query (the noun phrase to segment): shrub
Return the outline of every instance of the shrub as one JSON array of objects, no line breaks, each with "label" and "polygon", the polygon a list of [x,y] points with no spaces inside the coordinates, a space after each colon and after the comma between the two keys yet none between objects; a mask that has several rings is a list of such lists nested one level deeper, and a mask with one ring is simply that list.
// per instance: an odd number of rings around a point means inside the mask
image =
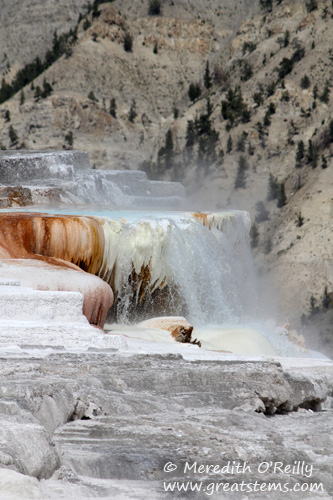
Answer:
[{"label": "shrub", "polygon": [[281,100],[281,101],[288,102],[289,102],[290,98],[290,95],[288,90],[287,90],[283,92],[282,91]]},{"label": "shrub", "polygon": [[88,30],[91,26],[91,21],[87,18],[86,18],[83,24],[83,29],[84,31]]},{"label": "shrub", "polygon": [[226,90],[229,86],[229,81],[227,73],[218,65],[216,64],[214,67],[212,76],[215,83],[219,84],[221,86],[222,90]]},{"label": "shrub", "polygon": [[98,102],[98,100],[95,95],[93,91],[91,90],[88,95],[88,99],[89,99],[95,102]]},{"label": "shrub", "polygon": [[296,219],[295,221],[296,227],[300,227],[302,226],[304,222],[304,218],[301,214],[301,212],[300,212],[296,215]]},{"label": "shrub", "polygon": [[317,9],[318,7],[317,0],[310,0],[306,2],[306,8],[308,13],[312,12],[312,11]]},{"label": "shrub", "polygon": [[153,16],[157,16],[161,14],[161,1],[159,0],[149,0],[148,11],[148,15]]},{"label": "shrub", "polygon": [[310,79],[308,76],[308,75],[305,74],[302,78],[300,84],[302,89],[307,89],[309,88],[311,84]]},{"label": "shrub", "polygon": [[293,61],[287,58],[283,58],[279,65],[278,74],[279,78],[282,79],[292,71],[293,67]]},{"label": "shrub", "polygon": [[253,42],[244,42],[242,48],[242,52],[243,56],[244,56],[246,52],[252,53],[256,48],[258,46]]},{"label": "shrub", "polygon": [[268,84],[266,88],[267,96],[268,97],[274,95],[277,84],[277,82],[273,81],[272,82]]},{"label": "shrub", "polygon": [[241,73],[240,77],[242,81],[248,81],[253,75],[253,70],[251,65],[249,62],[245,61],[242,65]]},{"label": "shrub", "polygon": [[264,127],[269,127],[271,123],[270,114],[267,110],[267,112],[265,114],[263,122]]},{"label": "shrub", "polygon": [[65,135],[65,139],[69,147],[72,148],[74,140],[74,136],[72,131],[70,131]]}]

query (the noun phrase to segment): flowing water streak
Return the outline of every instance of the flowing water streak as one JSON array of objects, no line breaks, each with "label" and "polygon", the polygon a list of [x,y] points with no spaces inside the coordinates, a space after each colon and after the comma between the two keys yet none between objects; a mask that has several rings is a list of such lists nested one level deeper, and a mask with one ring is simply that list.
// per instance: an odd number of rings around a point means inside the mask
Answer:
[{"label": "flowing water streak", "polygon": [[103,227],[105,236],[104,258],[99,276],[109,282],[118,296],[118,319],[122,322],[128,320],[133,300],[133,283],[130,278],[135,273],[136,281],[135,300],[138,304],[143,293],[146,301],[154,300],[154,291],[169,288],[166,307],[170,311],[170,303],[174,302],[172,310],[175,314],[182,312],[184,307],[189,320],[198,324],[211,323],[216,324],[236,322],[254,308],[253,272],[248,240],[249,218],[247,212],[229,212],[214,214],[160,214],[153,216],[142,216],[131,222],[103,217],[98,218]]}]

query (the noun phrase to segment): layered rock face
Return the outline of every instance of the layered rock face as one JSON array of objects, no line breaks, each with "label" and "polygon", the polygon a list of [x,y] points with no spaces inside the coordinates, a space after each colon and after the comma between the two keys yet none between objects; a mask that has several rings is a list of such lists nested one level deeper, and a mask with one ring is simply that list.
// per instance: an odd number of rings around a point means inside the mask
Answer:
[{"label": "layered rock face", "polygon": [[122,207],[179,208],[184,205],[186,198],[186,192],[183,186],[178,182],[149,181],[145,172],[141,171],[97,170],[91,168],[88,154],[83,151],[7,151],[0,153],[0,183],[4,186],[0,187],[0,207],[23,206],[41,203],[46,204],[59,203],[74,204],[72,203],[106,205],[110,207]]}]

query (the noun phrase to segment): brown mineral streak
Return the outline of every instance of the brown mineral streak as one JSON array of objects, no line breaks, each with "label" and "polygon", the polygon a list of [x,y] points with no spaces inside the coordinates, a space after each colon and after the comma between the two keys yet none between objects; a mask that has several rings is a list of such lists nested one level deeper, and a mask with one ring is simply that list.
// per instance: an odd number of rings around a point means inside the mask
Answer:
[{"label": "brown mineral streak", "polygon": [[38,213],[2,213],[0,220],[0,233],[1,237],[0,258],[22,258],[51,257],[72,263],[92,274],[97,274],[102,264],[105,240],[103,230],[99,223],[91,217],[81,217],[66,215],[65,217]]},{"label": "brown mineral streak", "polygon": [[[2,213],[0,219],[0,259],[31,259],[43,261],[54,266],[85,271],[91,274],[98,275],[103,262],[103,256],[105,243],[104,232],[99,222],[92,217],[61,216],[38,213]],[[102,327],[105,323],[107,312],[113,301],[111,290],[100,287],[100,291],[96,289],[84,294],[83,314],[88,318],[89,322]]]},{"label": "brown mineral streak", "polygon": [[206,227],[210,229],[211,229],[211,221],[208,219],[209,213],[205,213],[197,212],[192,214],[194,215],[193,216]]}]

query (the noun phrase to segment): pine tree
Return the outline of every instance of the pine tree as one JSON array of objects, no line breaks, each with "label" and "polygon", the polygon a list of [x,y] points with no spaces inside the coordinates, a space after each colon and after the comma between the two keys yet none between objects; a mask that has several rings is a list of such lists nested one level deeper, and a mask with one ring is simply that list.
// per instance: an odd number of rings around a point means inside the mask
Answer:
[{"label": "pine tree", "polygon": [[311,84],[310,79],[306,73],[302,78],[300,84],[301,84],[301,88],[303,89],[307,89],[309,88]]},{"label": "pine tree", "polygon": [[333,140],[333,119],[331,119],[329,123],[329,135],[330,141],[332,144]]},{"label": "pine tree", "polygon": [[251,248],[257,248],[259,243],[259,232],[256,223],[253,223],[251,227],[249,235],[250,235],[250,238]]},{"label": "pine tree", "polygon": [[206,64],[204,76],[204,84],[206,88],[206,89],[210,89],[212,85],[212,78],[210,73],[209,62],[208,60],[206,63]]},{"label": "pine tree", "polygon": [[194,146],[196,138],[194,123],[194,121],[193,120],[189,120],[187,123],[186,140],[186,146],[187,148],[191,148]]},{"label": "pine tree", "polygon": [[100,11],[98,10],[99,2],[100,4],[99,0],[94,0],[93,6],[92,9],[92,17],[95,18],[99,17],[100,15]]},{"label": "pine tree", "polygon": [[243,152],[245,151],[245,142],[247,138],[248,135],[244,130],[241,135],[238,139],[236,146],[236,151]]},{"label": "pine tree", "polygon": [[298,143],[298,147],[296,153],[296,166],[300,166],[300,164],[301,160],[304,158],[305,150],[304,143],[301,139]]},{"label": "pine tree", "polygon": [[188,95],[191,101],[194,102],[201,94],[201,88],[199,84],[197,83],[190,83],[188,91]]},{"label": "pine tree", "polygon": [[46,78],[44,78],[43,83],[43,91],[41,93],[41,97],[44,98],[48,97],[52,92],[53,90],[52,86],[46,81]]},{"label": "pine tree", "polygon": [[117,107],[115,98],[112,98],[110,102],[110,106],[109,111],[110,115],[114,117],[114,118],[118,117],[116,115],[116,111]]},{"label": "pine tree", "polygon": [[259,2],[260,6],[264,9],[266,9],[270,12],[272,11],[273,7],[273,0],[259,0]]},{"label": "pine tree", "polygon": [[130,112],[129,110],[128,120],[132,123],[133,123],[137,115],[136,108],[136,103],[135,99],[133,99],[131,105]]},{"label": "pine tree", "polygon": [[208,118],[210,117],[213,111],[213,107],[209,98],[207,98],[206,105],[206,109]]},{"label": "pine tree", "polygon": [[12,125],[11,125],[9,129],[9,137],[11,142],[10,145],[13,146],[17,144],[18,140],[18,136],[15,130]]},{"label": "pine tree", "polygon": [[230,134],[227,141],[227,153],[230,153],[232,150],[233,144],[232,139]]},{"label": "pine tree", "polygon": [[327,82],[324,88],[323,92],[320,96],[320,100],[324,103],[327,104],[329,101],[330,92],[330,88],[328,84]]},{"label": "pine tree", "polygon": [[[332,301],[332,297],[331,299],[329,292],[328,294],[328,288],[329,287],[325,286],[324,293],[322,300],[322,308],[325,310],[329,309],[329,307]],[[332,293],[331,296],[333,296]]]},{"label": "pine tree", "polygon": [[125,34],[123,46],[124,46],[124,50],[127,52],[132,52],[133,44],[133,40],[131,34],[128,32],[125,33]]},{"label": "pine tree", "polygon": [[308,143],[308,149],[306,157],[306,162],[312,166],[312,168],[316,168],[318,160],[318,153],[319,155],[318,149],[318,145],[313,143],[312,140],[309,140]]},{"label": "pine tree", "polygon": [[148,13],[148,15],[152,16],[156,16],[161,14],[161,1],[159,0],[149,0]]},{"label": "pine tree", "polygon": [[316,99],[318,98],[318,86],[316,83],[313,88],[313,98]]},{"label": "pine tree", "polygon": [[35,89],[34,98],[37,100],[35,101],[39,101],[39,100],[41,97],[42,92],[39,86],[38,85]]},{"label": "pine tree", "polygon": [[165,144],[165,162],[166,168],[170,168],[172,166],[172,162],[174,153],[174,149],[173,138],[171,129],[169,129],[166,135]]},{"label": "pine tree", "polygon": [[279,184],[278,193],[277,206],[278,208],[282,208],[286,204],[287,200],[285,192],[285,186],[283,182]]},{"label": "pine tree", "polygon": [[164,146],[161,147],[158,152],[158,164],[162,167],[164,163],[164,168],[167,169],[171,168],[173,165],[174,154],[174,150],[173,137],[171,129],[169,129],[166,135],[165,142]]}]

